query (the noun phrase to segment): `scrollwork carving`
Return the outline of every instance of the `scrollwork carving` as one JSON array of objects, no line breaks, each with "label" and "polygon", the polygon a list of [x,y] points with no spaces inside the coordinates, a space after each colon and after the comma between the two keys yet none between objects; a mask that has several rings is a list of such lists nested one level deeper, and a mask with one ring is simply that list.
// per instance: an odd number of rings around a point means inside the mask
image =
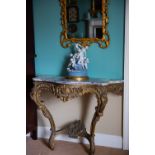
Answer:
[{"label": "scrollwork carving", "polygon": [[49,121],[51,126],[51,131],[52,129],[51,135],[49,139],[49,143],[52,150],[54,149],[54,138],[56,134],[56,129],[55,125],[54,120],[51,114],[45,105],[41,98],[41,94],[43,91],[44,90],[50,93],[52,89],[51,85],[47,84],[49,83],[44,83],[43,82],[39,83],[35,83],[34,88],[33,88],[31,93],[31,97],[35,102],[40,110],[41,110],[43,114]]},{"label": "scrollwork carving", "polygon": [[64,102],[77,97],[82,96],[88,93],[95,94],[96,96],[97,101],[97,105],[95,109],[95,112],[93,116],[90,128],[90,134],[88,134],[84,126],[81,121],[76,121],[67,127],[66,130],[70,137],[73,137],[82,136],[87,138],[90,144],[90,155],[94,155],[95,149],[94,139],[95,133],[95,128],[96,124],[99,120],[102,115],[108,99],[107,98],[107,93],[110,92],[120,95],[123,93],[123,84],[118,83],[116,84],[110,84],[102,86],[103,85],[94,85],[86,84],[82,85],[78,84],[73,85],[69,84],[60,84],[49,82],[35,82],[34,88],[33,89],[31,95],[32,98],[41,110],[43,114],[49,121],[51,125],[51,128],[52,132],[50,137],[49,142],[51,149],[54,149],[54,139],[57,131],[56,130],[55,124],[53,118],[51,114],[45,105],[42,99],[41,100],[42,93],[46,91],[49,96],[53,94],[54,95],[58,98]]},{"label": "scrollwork carving", "polygon": [[86,129],[83,123],[79,120],[77,121],[75,121],[67,126],[66,128],[67,134],[68,132],[69,137],[76,138],[79,136],[85,136],[86,132]]},{"label": "scrollwork carving", "polygon": [[107,91],[118,95],[122,95],[123,93],[123,87],[124,89],[123,85],[125,84],[121,83],[116,83],[118,84],[109,84],[107,87]]},{"label": "scrollwork carving", "polygon": [[61,19],[62,31],[60,35],[60,45],[61,43],[62,47],[67,48],[71,46],[73,42],[74,43],[78,43],[82,45],[84,47],[89,46],[93,43],[97,43],[98,44],[100,48],[106,48],[108,47],[110,43],[110,39],[109,34],[107,29],[108,21],[108,13],[107,15],[108,9],[108,0],[102,0],[102,34],[103,34],[101,39],[99,38],[68,38],[67,31],[68,33],[67,22],[67,18],[66,1],[68,0],[60,0],[61,12]]}]

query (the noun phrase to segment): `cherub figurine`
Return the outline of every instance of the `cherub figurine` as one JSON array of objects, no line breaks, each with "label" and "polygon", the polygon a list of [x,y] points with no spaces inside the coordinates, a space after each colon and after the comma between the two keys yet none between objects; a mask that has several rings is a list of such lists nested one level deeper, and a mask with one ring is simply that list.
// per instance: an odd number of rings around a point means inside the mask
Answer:
[{"label": "cherub figurine", "polygon": [[81,46],[79,43],[76,43],[74,49],[75,49],[75,53],[74,54],[70,54],[70,61],[67,68],[68,71],[75,71],[86,70],[88,69],[87,65],[88,66],[87,64],[89,63],[89,60],[86,56],[86,50],[88,49],[87,45],[86,47]]}]

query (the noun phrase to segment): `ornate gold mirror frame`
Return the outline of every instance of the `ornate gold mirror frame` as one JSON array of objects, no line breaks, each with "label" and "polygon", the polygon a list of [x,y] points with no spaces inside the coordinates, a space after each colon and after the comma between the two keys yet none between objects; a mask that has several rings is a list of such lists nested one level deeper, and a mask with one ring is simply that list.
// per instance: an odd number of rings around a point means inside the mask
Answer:
[{"label": "ornate gold mirror frame", "polygon": [[110,39],[109,34],[107,30],[108,18],[107,11],[108,13],[108,5],[107,7],[108,0],[101,0],[102,2],[102,36],[101,40],[100,38],[68,38],[67,33],[68,32],[67,27],[67,12],[66,7],[67,3],[66,1],[68,0],[60,0],[61,10],[61,17],[62,31],[60,37],[60,42],[62,46],[62,47],[66,48],[70,47],[72,43],[79,43],[83,46],[85,47],[86,46],[90,46],[90,44],[94,43],[98,43],[99,47],[103,48],[107,48],[110,42]]}]

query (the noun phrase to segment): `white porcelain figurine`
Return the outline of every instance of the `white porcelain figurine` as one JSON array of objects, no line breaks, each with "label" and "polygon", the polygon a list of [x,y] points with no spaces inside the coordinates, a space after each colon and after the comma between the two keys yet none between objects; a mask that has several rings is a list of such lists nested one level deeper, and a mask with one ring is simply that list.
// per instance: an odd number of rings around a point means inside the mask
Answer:
[{"label": "white porcelain figurine", "polygon": [[75,52],[74,54],[70,54],[70,61],[68,65],[67,69],[69,72],[74,71],[78,71],[87,70],[88,68],[89,59],[86,57],[86,50],[88,49],[87,45],[86,47],[81,46],[79,43],[76,43],[74,48]]}]

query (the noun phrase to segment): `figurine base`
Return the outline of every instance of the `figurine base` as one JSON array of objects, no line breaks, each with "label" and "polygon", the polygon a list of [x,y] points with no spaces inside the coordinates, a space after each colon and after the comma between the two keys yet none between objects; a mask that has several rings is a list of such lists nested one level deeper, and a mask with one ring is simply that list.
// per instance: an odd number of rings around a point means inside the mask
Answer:
[{"label": "figurine base", "polygon": [[78,81],[85,81],[89,79],[89,77],[87,76],[66,76],[66,78],[71,80]]},{"label": "figurine base", "polygon": [[81,70],[79,71],[75,70],[73,71],[68,71],[67,79],[69,79],[77,81],[84,81],[89,79],[87,75],[87,70]]}]

